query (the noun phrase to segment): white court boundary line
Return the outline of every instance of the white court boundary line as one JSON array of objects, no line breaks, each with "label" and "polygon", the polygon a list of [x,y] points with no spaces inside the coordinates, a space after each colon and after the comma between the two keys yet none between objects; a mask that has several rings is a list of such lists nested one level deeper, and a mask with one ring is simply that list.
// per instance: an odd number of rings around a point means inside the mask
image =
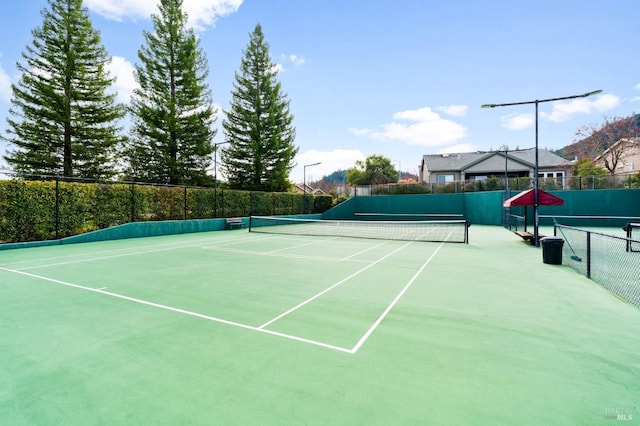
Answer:
[{"label": "white court boundary line", "polygon": [[92,292],[136,303],[170,311],[203,319],[223,324],[277,336],[292,340],[310,344],[342,352],[353,353],[349,349],[292,335],[269,330],[261,329],[257,327],[206,315],[182,309],[160,304],[115,293],[71,283],[26,272],[0,267],[0,270],[41,280],[86,291]]},{"label": "white court boundary line", "polygon": [[392,309],[398,302],[432,260],[445,243],[441,243],[410,280],[391,303],[387,307],[374,323],[351,350],[355,354],[377,328],[386,317]]},{"label": "white court boundary line", "polygon": [[0,270],[82,290],[96,293],[136,303],[187,315],[211,321],[280,337],[354,355],[364,344],[408,290],[445,244],[441,243],[398,294],[356,344],[353,348],[349,349],[301,337],[266,329],[266,327],[307,304],[375,265],[415,242],[411,241],[391,252],[317,294],[258,327],[227,320],[190,311],[111,292],[105,291],[103,287],[97,289],[26,272],[0,266]]},{"label": "white court boundary line", "polygon": [[[203,237],[199,239],[192,238],[185,241],[168,242],[164,243],[156,244],[143,245],[135,247],[127,247],[108,250],[103,250],[92,253],[94,255],[107,254],[107,256],[102,256],[94,258],[86,258],[87,253],[80,253],[53,257],[25,260],[0,264],[0,266],[9,266],[46,261],[53,261],[65,259],[72,259],[67,262],[51,264],[51,266],[96,260],[108,259],[114,257],[122,257],[128,255],[136,255],[163,250],[168,250],[200,246],[212,240],[218,243],[239,244],[247,241],[241,240],[237,236],[231,237],[225,236],[220,239],[209,237],[210,238]],[[277,238],[277,236],[256,235],[253,238],[261,240],[265,240]],[[92,243],[75,243],[64,245],[69,246],[83,244],[94,244]],[[140,240],[153,237],[139,237],[130,239]],[[60,247],[60,245],[56,245],[48,247]],[[27,267],[33,269],[40,266]],[[104,241],[97,241],[96,243],[106,242]],[[122,241],[120,240],[109,240],[112,241]],[[50,266],[45,264],[43,267]]]},{"label": "white court boundary line", "polygon": [[[186,248],[201,248],[201,244],[196,244],[198,240],[190,240],[192,241],[183,242],[179,245],[173,245],[169,243],[149,246],[137,251],[131,251],[120,253],[119,252],[126,250],[134,250],[132,249],[121,249],[113,250],[116,254],[111,255],[70,260],[61,262],[38,265],[28,266],[17,269],[23,271],[50,267],[89,262],[111,259],[130,256],[135,256],[166,251],[183,249]],[[233,244],[240,243],[235,239],[231,239],[227,240],[223,240],[222,242]],[[43,260],[54,260],[57,258],[52,258],[48,259],[37,259],[30,262],[35,262]],[[78,257],[84,254],[77,254],[79,255],[65,256],[62,258],[71,257]],[[274,237],[265,237],[260,240],[276,238]],[[4,266],[13,265],[17,263],[10,263],[8,264],[4,264]],[[104,253],[109,253],[109,251],[105,251]],[[19,262],[24,263],[29,261]]]}]

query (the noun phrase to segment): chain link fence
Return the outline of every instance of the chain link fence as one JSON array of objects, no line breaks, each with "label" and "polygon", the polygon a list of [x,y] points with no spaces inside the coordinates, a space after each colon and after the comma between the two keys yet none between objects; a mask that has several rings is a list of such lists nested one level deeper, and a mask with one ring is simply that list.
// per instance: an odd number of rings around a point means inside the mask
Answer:
[{"label": "chain link fence", "polygon": [[554,228],[554,235],[563,238],[565,242],[563,249],[563,264],[570,266],[594,281],[625,301],[640,307],[640,245],[640,241],[637,236],[621,236],[556,224]]},{"label": "chain link fence", "polygon": [[306,194],[250,191],[115,181],[98,181],[57,176],[30,176],[0,171],[0,244],[7,243],[51,240],[72,236],[131,222],[210,219],[229,217],[244,217],[252,215],[286,215],[320,213],[332,207],[332,196],[317,196]]}]

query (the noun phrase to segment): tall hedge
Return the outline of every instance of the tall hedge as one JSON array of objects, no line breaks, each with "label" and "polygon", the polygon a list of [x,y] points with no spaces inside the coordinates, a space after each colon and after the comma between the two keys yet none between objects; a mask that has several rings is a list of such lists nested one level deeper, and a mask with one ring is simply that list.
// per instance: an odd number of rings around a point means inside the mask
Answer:
[{"label": "tall hedge", "polygon": [[[282,215],[303,213],[304,205],[302,194],[256,192],[202,188],[192,188],[172,186],[158,186],[124,183],[86,183],[49,180],[45,181],[14,180],[0,180],[0,242],[14,242],[47,240],[69,236],[130,222],[195,219],[257,215]],[[307,212],[323,212],[332,206],[331,196],[307,196]]]}]

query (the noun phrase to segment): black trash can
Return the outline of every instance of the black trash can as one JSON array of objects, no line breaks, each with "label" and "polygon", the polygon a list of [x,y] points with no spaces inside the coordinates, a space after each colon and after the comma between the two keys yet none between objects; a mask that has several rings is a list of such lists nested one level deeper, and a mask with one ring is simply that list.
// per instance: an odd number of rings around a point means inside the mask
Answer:
[{"label": "black trash can", "polygon": [[563,239],[559,237],[545,237],[540,240],[542,245],[543,257],[543,262],[547,264],[562,265],[562,251],[564,243]]}]

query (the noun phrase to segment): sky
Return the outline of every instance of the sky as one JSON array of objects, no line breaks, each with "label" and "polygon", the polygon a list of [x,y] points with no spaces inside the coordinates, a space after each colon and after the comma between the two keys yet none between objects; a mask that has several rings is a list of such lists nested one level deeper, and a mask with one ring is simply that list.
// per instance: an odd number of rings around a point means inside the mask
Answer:
[{"label": "sky", "polygon": [[[299,151],[290,177],[293,182],[314,181],[337,170],[353,167],[355,162],[374,154],[390,158],[397,169],[416,174],[423,155],[431,154],[535,147],[535,104],[484,109],[480,105],[544,100],[602,90],[600,95],[571,100],[539,103],[539,148],[556,150],[578,140],[578,131],[601,126],[605,118],[624,117],[640,112],[640,58],[638,54],[640,3],[636,0],[597,1],[593,0],[491,0],[184,0],[183,7],[206,55],[210,72],[208,83],[219,111],[214,142],[224,142],[221,124],[230,105],[234,79],[253,29],[260,24],[279,72],[277,78],[290,103]],[[102,42],[112,59],[110,71],[118,79],[114,89],[122,103],[127,103],[136,83],[132,73],[139,49],[144,43],[143,30],[152,30],[150,15],[157,13],[157,0],[84,0],[94,27],[101,33]],[[6,132],[12,84],[20,80],[16,64],[33,40],[30,30],[42,26],[41,10],[48,7],[47,0],[5,1],[0,19],[0,132]],[[10,146],[0,140],[0,155]]]}]

